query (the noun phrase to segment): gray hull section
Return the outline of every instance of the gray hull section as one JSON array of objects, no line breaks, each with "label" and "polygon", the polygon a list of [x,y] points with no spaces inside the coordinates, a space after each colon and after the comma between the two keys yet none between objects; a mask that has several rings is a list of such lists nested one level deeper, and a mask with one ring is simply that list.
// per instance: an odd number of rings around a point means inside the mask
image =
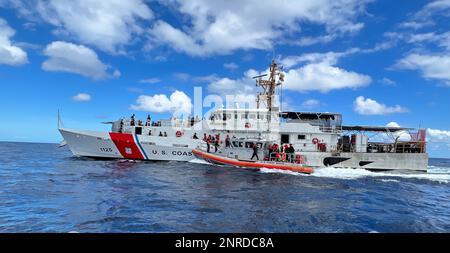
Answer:
[{"label": "gray hull section", "polygon": [[425,153],[340,153],[338,156],[328,152],[305,152],[301,154],[307,158],[306,163],[310,166],[318,167],[329,166],[343,168],[359,168],[373,170],[404,170],[423,171],[427,171],[428,163],[428,155]]}]

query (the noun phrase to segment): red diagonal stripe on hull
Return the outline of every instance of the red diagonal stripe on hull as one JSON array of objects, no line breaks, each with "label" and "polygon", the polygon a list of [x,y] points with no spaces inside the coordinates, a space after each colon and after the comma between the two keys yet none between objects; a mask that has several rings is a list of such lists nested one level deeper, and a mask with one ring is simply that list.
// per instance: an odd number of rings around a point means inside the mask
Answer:
[{"label": "red diagonal stripe on hull", "polygon": [[109,134],[112,140],[123,157],[129,159],[144,159],[144,157],[140,150],[135,142],[132,134],[118,133],[114,133],[110,132]]}]

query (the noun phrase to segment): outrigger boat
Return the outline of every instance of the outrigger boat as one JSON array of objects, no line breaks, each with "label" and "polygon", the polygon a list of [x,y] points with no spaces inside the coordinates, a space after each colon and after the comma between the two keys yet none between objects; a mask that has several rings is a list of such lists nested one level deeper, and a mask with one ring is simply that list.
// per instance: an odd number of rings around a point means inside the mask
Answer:
[{"label": "outrigger boat", "polygon": [[[243,140],[235,141],[230,147],[218,150],[213,153],[208,152],[205,148],[206,143],[201,144],[195,149],[191,151],[197,158],[213,164],[230,166],[242,168],[259,169],[263,168],[268,169],[291,171],[293,172],[309,174],[313,173],[313,167],[308,167],[303,164],[304,158],[297,154],[290,154],[290,157],[281,161],[275,158],[274,154],[267,153],[267,148],[270,143],[271,142],[247,140]],[[253,152],[252,145],[257,145],[258,147],[257,157],[263,157],[263,160],[252,160],[244,159],[244,157],[249,157]]]}]

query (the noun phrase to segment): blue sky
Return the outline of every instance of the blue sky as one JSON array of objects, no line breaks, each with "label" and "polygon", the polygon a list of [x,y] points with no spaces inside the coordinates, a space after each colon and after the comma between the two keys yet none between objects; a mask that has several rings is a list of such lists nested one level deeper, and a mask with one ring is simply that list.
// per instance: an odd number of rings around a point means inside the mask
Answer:
[{"label": "blue sky", "polygon": [[62,140],[56,129],[57,109],[61,111],[66,127],[108,131],[108,127],[98,123],[136,113],[139,118],[151,113],[154,118],[167,117],[175,111],[188,111],[193,100],[194,86],[203,86],[203,94],[234,94],[247,95],[255,91],[252,75],[264,72],[273,57],[286,68],[286,80],[283,90],[284,109],[338,112],[343,114],[345,124],[382,125],[394,122],[401,126],[427,128],[430,155],[436,157],[450,157],[450,8],[450,0],[424,1],[359,1],[355,0],[273,1],[171,1],[117,0],[40,1],[0,0],[0,114],[3,119],[0,129],[0,140],[16,141],[56,142]]}]

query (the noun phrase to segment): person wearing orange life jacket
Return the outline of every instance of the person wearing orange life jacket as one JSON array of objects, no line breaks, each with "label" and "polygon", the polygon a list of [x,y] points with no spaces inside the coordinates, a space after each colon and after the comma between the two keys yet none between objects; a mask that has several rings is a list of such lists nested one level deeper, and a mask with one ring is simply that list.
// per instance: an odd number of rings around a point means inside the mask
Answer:
[{"label": "person wearing orange life jacket", "polygon": [[272,150],[273,158],[271,159],[275,160],[278,160],[279,156],[279,152],[280,152],[278,145],[275,143],[274,145],[273,143]]}]

